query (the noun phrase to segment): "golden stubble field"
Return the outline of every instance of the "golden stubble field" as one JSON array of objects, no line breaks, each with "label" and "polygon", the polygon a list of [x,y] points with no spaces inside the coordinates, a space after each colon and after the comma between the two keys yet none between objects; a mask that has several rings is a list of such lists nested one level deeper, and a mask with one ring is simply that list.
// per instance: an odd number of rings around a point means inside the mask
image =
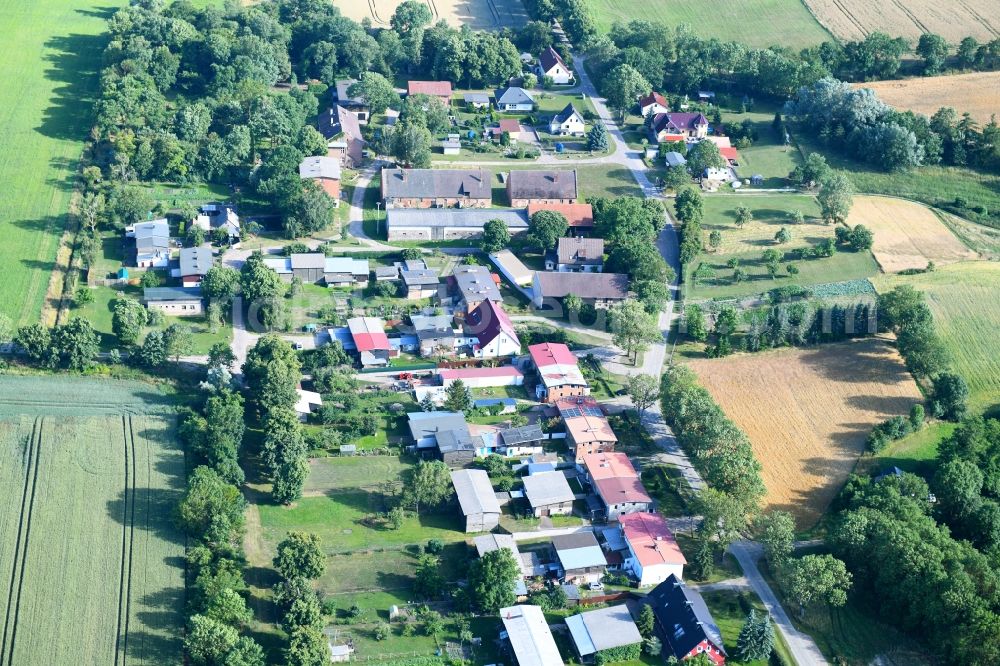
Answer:
[{"label": "golden stubble field", "polygon": [[[443,19],[453,26],[468,25],[471,29],[498,30],[506,26],[518,28],[528,21],[528,17],[520,0],[423,0],[431,11],[433,23]],[[405,0],[333,0],[333,4],[338,7],[345,16],[359,22],[368,17],[377,26],[388,26],[390,20],[397,7]]]},{"label": "golden stubble field", "polygon": [[873,255],[884,272],[893,273],[908,269],[925,269],[930,261],[940,266],[961,261],[978,259],[979,255],[964,245],[930,208],[918,203],[889,197],[867,196],[856,196],[847,223],[852,226],[862,223],[874,233]]},{"label": "golden stubble field", "polygon": [[852,342],[831,344],[809,349],[788,349],[716,359],[700,359],[689,364],[728,416],[749,436],[755,453],[763,467],[763,477],[768,491],[764,501],[765,508],[791,511],[801,529],[812,525],[818,520],[839,491],[865,447],[865,441],[873,426],[889,417],[908,414],[910,407],[921,399],[920,392],[895,350],[882,339],[872,338]]},{"label": "golden stubble field", "polygon": [[922,33],[929,32],[940,34],[950,42],[955,43],[970,35],[982,41],[993,40],[1000,32],[1000,15],[997,11],[996,0],[959,0],[949,3],[932,2],[926,0],[804,0],[807,7],[824,27],[839,38],[851,40],[863,39],[869,33],[879,31],[895,36],[902,36],[914,43]]},{"label": "golden stubble field", "polygon": [[856,88],[870,88],[876,91],[880,99],[895,108],[917,112],[930,116],[943,107],[952,107],[960,114],[967,112],[979,123],[988,123],[992,115],[1000,113],[1000,72],[976,72],[941,76],[879,81],[854,84]]}]

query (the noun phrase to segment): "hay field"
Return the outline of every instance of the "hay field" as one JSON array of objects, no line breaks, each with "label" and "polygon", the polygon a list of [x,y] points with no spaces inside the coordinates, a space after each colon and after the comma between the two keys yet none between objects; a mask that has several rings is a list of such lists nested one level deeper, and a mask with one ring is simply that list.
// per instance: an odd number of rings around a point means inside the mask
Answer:
[{"label": "hay field", "polygon": [[[19,403],[5,401],[0,407],[0,458],[3,507],[0,514],[0,573],[4,628],[0,657],[5,663],[81,664],[86,663],[176,663],[180,660],[184,594],[184,540],[172,524],[172,511],[183,489],[184,457],[173,437],[173,417],[133,413],[141,397],[115,414],[99,404],[92,411],[85,398],[76,415],[46,414],[49,385],[59,394],[66,389],[60,377],[9,378],[0,379],[0,396],[18,395]],[[99,394],[105,387],[112,396],[121,388],[114,382],[88,381],[89,387],[73,381],[73,388]]]},{"label": "hay field", "polygon": [[[526,12],[520,0],[424,0],[431,11],[434,23],[442,19],[454,26],[468,25],[470,28],[482,30],[498,30],[504,27],[520,28],[529,20]],[[344,15],[358,22],[367,17],[373,21],[375,25],[387,26],[393,13],[404,0],[333,0],[333,4],[339,8]]]},{"label": "hay field", "polygon": [[867,0],[804,0],[807,7],[823,26],[837,37],[850,40],[862,39],[871,32],[880,31],[895,36],[901,36],[915,42],[923,32],[938,33],[950,42],[955,43],[970,35],[982,41],[988,41],[1000,35],[1000,16],[997,12],[995,0],[959,0],[953,3],[937,3],[926,0],[885,0],[874,2]]},{"label": "hay field", "polygon": [[1000,300],[1000,264],[993,262],[964,262],[941,267],[933,272],[909,276],[897,275],[880,275],[872,281],[880,293],[905,284],[925,293],[935,318],[936,329],[949,351],[955,370],[965,378],[970,388],[969,406],[972,411],[997,411],[1000,407]]},{"label": "hay field", "polygon": [[960,261],[977,259],[979,255],[963,244],[929,207],[913,202],[889,197],[857,196],[847,222],[851,226],[862,223],[874,233],[873,255],[884,272],[892,273],[907,269],[924,269],[930,260],[939,266]]},{"label": "hay field", "polygon": [[891,80],[862,83],[854,86],[874,89],[882,100],[893,107],[903,110],[910,110],[930,116],[943,107],[952,107],[960,113],[967,112],[980,123],[988,123],[992,115],[1000,111],[1000,72],[976,72],[933,77],[920,77],[901,80]]},{"label": "hay field", "polygon": [[789,349],[717,359],[698,359],[689,364],[726,413],[746,432],[763,467],[763,477],[768,490],[764,505],[792,512],[801,528],[815,524],[840,489],[860,455],[873,425],[894,415],[905,414],[922,396],[898,355],[883,339],[867,339],[854,342],[833,344],[807,349]]}]

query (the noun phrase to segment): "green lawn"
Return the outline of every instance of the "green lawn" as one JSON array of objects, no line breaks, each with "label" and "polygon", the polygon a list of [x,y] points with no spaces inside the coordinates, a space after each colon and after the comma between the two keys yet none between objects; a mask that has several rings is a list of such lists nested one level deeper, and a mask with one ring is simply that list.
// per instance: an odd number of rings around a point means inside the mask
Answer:
[{"label": "green lawn", "polygon": [[940,443],[951,436],[958,424],[943,421],[932,423],[920,430],[892,443],[876,456],[863,458],[859,463],[859,472],[877,474],[893,466],[898,467],[903,470],[928,477],[933,473]]},{"label": "green lawn", "polygon": [[[764,666],[770,662],[762,660],[745,662],[735,660],[735,653],[739,634],[751,608],[756,609],[757,613],[766,612],[758,597],[751,592],[739,592],[728,590],[706,591],[702,595],[722,634],[724,644],[730,656],[726,663],[734,665],[755,666]],[[776,631],[775,652],[779,663],[792,666],[795,662],[780,635]]]},{"label": "green lawn", "polygon": [[885,292],[899,285],[910,285],[925,293],[934,316],[937,330],[949,352],[955,369],[966,379],[970,388],[969,408],[973,411],[996,412],[1000,407],[1000,337],[997,333],[1000,328],[1000,265],[995,262],[965,262],[937,268],[934,272],[910,276],[896,275],[881,275],[874,281],[878,292]]},{"label": "green lawn", "polygon": [[624,22],[636,19],[663,23],[672,27],[686,23],[693,33],[701,37],[737,41],[753,46],[762,47],[777,44],[795,49],[814,45],[832,38],[799,0],[748,0],[738,3],[721,0],[708,0],[698,3],[674,2],[670,0],[586,0],[600,30],[606,32],[615,21]]}]

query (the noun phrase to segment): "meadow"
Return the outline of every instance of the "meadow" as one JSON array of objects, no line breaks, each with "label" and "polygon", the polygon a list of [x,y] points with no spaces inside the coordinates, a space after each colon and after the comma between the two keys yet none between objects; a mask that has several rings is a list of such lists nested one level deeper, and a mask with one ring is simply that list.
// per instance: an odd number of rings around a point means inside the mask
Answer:
[{"label": "meadow", "polygon": [[872,426],[892,416],[907,414],[911,406],[923,398],[897,353],[883,340],[871,338],[853,342],[739,355],[722,359],[702,359],[688,362],[726,414],[748,435],[758,460],[763,464],[763,478],[768,490],[764,505],[792,512],[801,529],[815,524],[840,489],[863,450]]},{"label": "meadow", "polygon": [[[169,664],[180,659],[184,593],[183,567],[184,541],[170,518],[183,487],[184,456],[173,437],[174,419],[166,414],[170,404],[147,385],[47,377],[1,377],[0,388],[0,456],[5,497],[0,515],[0,578],[8,582],[8,593],[4,595],[4,636],[1,659],[10,663],[80,664],[128,661]],[[51,400],[78,392],[83,397],[59,410],[51,407]]]},{"label": "meadow", "polygon": [[799,0],[750,0],[734,4],[725,0],[708,0],[698,3],[674,2],[670,0],[587,0],[600,31],[607,31],[615,21],[626,22],[634,19],[647,20],[673,26],[687,24],[693,33],[701,37],[742,42],[751,46],[762,47],[778,44],[796,49],[814,45],[831,38],[829,34],[816,20]]},{"label": "meadow", "polygon": [[897,0],[882,2],[868,2],[864,0],[804,0],[805,5],[824,27],[837,37],[846,40],[862,39],[871,32],[880,31],[896,36],[902,36],[914,43],[923,32],[937,33],[953,44],[970,35],[988,41],[995,38],[1000,30],[1000,21],[997,17],[995,1],[989,0],[965,0],[945,6],[928,0]]},{"label": "meadow", "polygon": [[918,77],[901,80],[878,81],[856,84],[855,87],[871,88],[876,91],[880,99],[896,108],[909,110],[931,116],[942,107],[951,107],[961,112],[969,112],[978,123],[987,123],[1000,106],[1000,72],[977,72],[931,77]]},{"label": "meadow", "polygon": [[941,267],[932,272],[909,276],[897,275],[880,276],[873,280],[880,293],[901,285],[909,285],[925,293],[935,319],[936,328],[948,350],[955,370],[965,378],[970,388],[969,408],[974,411],[995,411],[1000,409],[1000,337],[997,333],[1000,328],[1000,264],[992,262],[964,262]]},{"label": "meadow", "polygon": [[895,198],[870,196],[857,196],[847,221],[848,226],[863,224],[874,233],[872,252],[883,272],[892,273],[908,269],[925,269],[929,262],[940,265],[978,258],[978,254],[965,246],[942,221],[936,212],[922,204]]}]

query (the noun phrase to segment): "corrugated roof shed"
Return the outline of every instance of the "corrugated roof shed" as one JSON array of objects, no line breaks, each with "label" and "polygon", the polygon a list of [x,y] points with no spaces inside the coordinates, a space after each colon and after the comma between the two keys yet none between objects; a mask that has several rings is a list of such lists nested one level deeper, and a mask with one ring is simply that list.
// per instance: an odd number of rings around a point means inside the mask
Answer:
[{"label": "corrugated roof shed", "polygon": [[483,470],[477,469],[462,469],[451,472],[451,477],[462,512],[466,516],[485,513],[500,513],[501,509],[495,495],[487,473]]}]

